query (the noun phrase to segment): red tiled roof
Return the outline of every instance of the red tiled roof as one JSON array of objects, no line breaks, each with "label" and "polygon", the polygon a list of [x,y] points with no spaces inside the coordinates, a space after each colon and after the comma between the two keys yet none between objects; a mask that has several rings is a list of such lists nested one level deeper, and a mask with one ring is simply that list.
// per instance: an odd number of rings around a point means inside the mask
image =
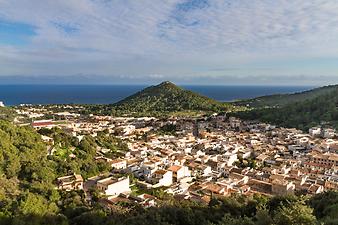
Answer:
[{"label": "red tiled roof", "polygon": [[176,165],[172,165],[174,166],[171,166],[168,170],[175,172],[176,172],[182,168],[183,167]]},{"label": "red tiled roof", "polygon": [[41,126],[49,126],[54,124],[51,122],[34,122],[30,124],[34,127]]}]

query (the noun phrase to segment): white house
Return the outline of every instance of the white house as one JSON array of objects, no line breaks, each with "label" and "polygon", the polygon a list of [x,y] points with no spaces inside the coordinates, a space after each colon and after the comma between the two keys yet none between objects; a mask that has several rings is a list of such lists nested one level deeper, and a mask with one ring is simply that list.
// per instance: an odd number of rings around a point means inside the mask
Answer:
[{"label": "white house", "polygon": [[123,193],[127,193],[131,191],[129,185],[129,177],[125,178],[121,178],[117,179],[113,177],[109,177],[98,181],[96,185],[98,190],[107,195],[111,196],[111,195],[115,196],[120,194]]},{"label": "white house", "polygon": [[154,183],[154,187],[168,186],[172,185],[173,181],[173,175],[172,171],[169,171],[160,169],[155,171],[152,177],[152,183]]},{"label": "white house", "polygon": [[190,177],[191,174],[188,168],[189,167],[177,165],[174,165],[168,168],[168,170],[172,172],[173,176],[173,179],[175,182],[180,180],[185,177]]},{"label": "white house", "polygon": [[210,166],[202,165],[202,176],[209,176],[212,172],[211,167]]},{"label": "white house", "polygon": [[212,172],[211,166],[210,166],[203,164],[204,165],[193,162],[190,162],[192,163],[188,164],[188,167],[191,171],[192,176],[205,176],[203,177],[209,176]]},{"label": "white house", "polygon": [[319,127],[313,127],[309,129],[309,134],[312,136],[320,136],[321,134],[321,128]]},{"label": "white house", "polygon": [[334,138],[336,134],[334,129],[326,128],[328,129],[324,129],[323,128],[322,133],[323,138]]},{"label": "white house", "polygon": [[157,168],[156,164],[149,162],[145,162],[147,163],[143,163],[140,169],[141,174],[146,178],[150,178],[157,169],[158,167]]},{"label": "white house", "polygon": [[231,152],[226,152],[223,156],[223,157],[225,161],[226,163],[227,161],[227,166],[232,166],[235,161],[237,161],[237,154],[229,153]]},{"label": "white house", "polygon": [[119,170],[124,169],[128,168],[127,167],[127,161],[122,159],[115,159],[110,162],[112,168]]},{"label": "white house", "polygon": [[124,126],[120,126],[115,128],[115,133],[118,134],[125,135],[129,135],[133,133],[135,129],[136,129],[134,125],[126,125]]}]

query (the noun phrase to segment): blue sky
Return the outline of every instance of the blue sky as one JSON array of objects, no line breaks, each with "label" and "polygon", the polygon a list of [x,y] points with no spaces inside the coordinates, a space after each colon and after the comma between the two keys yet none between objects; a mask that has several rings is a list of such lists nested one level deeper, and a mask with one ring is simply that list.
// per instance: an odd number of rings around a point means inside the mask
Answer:
[{"label": "blue sky", "polygon": [[338,83],[338,1],[326,0],[169,0],[0,0],[0,82],[9,82],[18,83],[21,79],[34,81],[54,80],[63,83],[153,83],[169,80],[182,84],[253,85],[321,85]]}]

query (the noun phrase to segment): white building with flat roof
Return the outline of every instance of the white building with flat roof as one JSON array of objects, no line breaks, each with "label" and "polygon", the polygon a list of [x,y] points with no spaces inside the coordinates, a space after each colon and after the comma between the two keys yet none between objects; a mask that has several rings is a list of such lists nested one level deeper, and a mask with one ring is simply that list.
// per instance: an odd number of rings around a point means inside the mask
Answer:
[{"label": "white building with flat roof", "polygon": [[0,107],[5,107],[4,103],[1,101],[0,102]]},{"label": "white building with flat roof", "polygon": [[322,129],[319,127],[313,127],[309,129],[309,134],[312,136],[320,136],[321,134]]},{"label": "white building with flat roof", "polygon": [[122,193],[127,193],[131,191],[130,187],[129,186],[130,180],[129,182],[129,177],[125,178],[121,178],[117,179],[113,177],[109,177],[98,181],[96,185],[98,190],[106,195],[111,196],[116,196]]}]

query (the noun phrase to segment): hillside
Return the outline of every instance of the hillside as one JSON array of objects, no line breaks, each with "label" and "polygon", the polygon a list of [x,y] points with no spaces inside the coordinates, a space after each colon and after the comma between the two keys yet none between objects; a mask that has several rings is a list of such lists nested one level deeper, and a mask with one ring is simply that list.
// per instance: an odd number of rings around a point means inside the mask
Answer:
[{"label": "hillside", "polygon": [[231,105],[220,103],[207,97],[198,94],[188,90],[183,89],[170,82],[167,81],[155,86],[151,86],[124,99],[112,105],[115,110],[130,112],[168,112],[191,111],[210,111],[217,112],[222,110],[226,110]]},{"label": "hillside", "polygon": [[[322,93],[326,93],[316,97],[312,97],[309,99],[304,101],[300,101],[296,104],[290,100],[290,103],[278,108],[274,108],[256,109],[249,111],[236,113],[235,115],[243,119],[256,119],[262,121],[267,122],[286,127],[294,127],[299,129],[306,130],[310,127],[322,124],[326,124],[334,127],[338,129],[338,90],[337,86],[328,87],[322,88]],[[314,96],[313,92],[310,96]]]},{"label": "hillside", "polygon": [[16,114],[14,110],[12,109],[14,108],[4,107],[0,107],[0,120],[1,120],[13,121],[15,114]]},{"label": "hillside", "polygon": [[269,107],[280,107],[284,106],[288,104],[299,102],[307,100],[310,100],[323,95],[328,94],[333,91],[338,89],[338,85],[329,85],[331,86],[326,86],[302,92],[291,94],[280,94],[264,96],[246,100],[239,101],[235,103],[235,105],[244,106],[248,106],[256,108]]}]

